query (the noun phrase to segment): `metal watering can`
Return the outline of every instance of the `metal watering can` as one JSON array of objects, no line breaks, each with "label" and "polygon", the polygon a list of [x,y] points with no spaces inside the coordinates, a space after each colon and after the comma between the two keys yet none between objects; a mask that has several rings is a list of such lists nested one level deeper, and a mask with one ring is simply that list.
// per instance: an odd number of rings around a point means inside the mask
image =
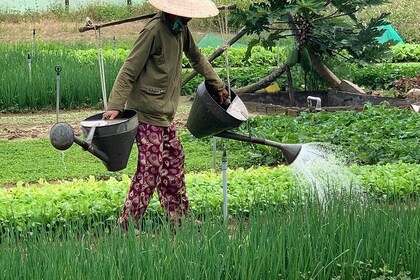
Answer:
[{"label": "metal watering can", "polygon": [[66,150],[71,147],[74,142],[101,160],[109,171],[119,171],[126,167],[134,141],[138,126],[137,112],[133,110],[125,110],[116,119],[110,120],[106,120],[102,119],[102,113],[91,116],[81,122],[82,131],[86,139],[85,141],[74,135],[74,131],[68,123],[60,122],[54,124],[50,131],[50,142],[57,150]]},{"label": "metal watering can", "polygon": [[187,128],[195,137],[200,138],[207,136],[213,136],[231,139],[240,141],[265,145],[275,147],[281,150],[288,164],[291,164],[298,156],[302,148],[302,144],[286,144],[273,141],[266,139],[250,136],[246,136],[226,131],[237,127],[248,119],[248,112],[244,104],[232,89],[229,96],[231,101],[229,105],[221,105],[213,99],[210,87],[204,81],[197,87],[197,93],[194,99],[187,122]]}]

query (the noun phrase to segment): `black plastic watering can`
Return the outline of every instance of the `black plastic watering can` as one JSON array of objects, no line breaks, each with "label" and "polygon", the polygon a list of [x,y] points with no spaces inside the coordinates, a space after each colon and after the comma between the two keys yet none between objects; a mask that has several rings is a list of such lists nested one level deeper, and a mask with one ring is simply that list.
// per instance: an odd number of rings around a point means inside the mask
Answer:
[{"label": "black plastic watering can", "polygon": [[187,128],[195,137],[200,138],[207,136],[214,136],[252,143],[261,144],[278,148],[281,150],[288,164],[291,164],[298,156],[302,148],[302,144],[285,144],[261,138],[250,136],[246,136],[226,131],[235,128],[241,125],[248,117],[248,112],[245,105],[235,93],[232,89],[230,93],[231,99],[231,103],[227,108],[215,101],[211,93],[211,90],[204,81],[198,86],[196,95],[187,121]]},{"label": "black plastic watering can", "polygon": [[102,119],[103,113],[94,115],[81,122],[81,127],[86,140],[83,140],[76,136],[71,126],[67,123],[61,122],[54,124],[50,131],[50,142],[57,150],[66,150],[71,147],[74,142],[101,160],[109,171],[119,171],[126,167],[134,141],[138,126],[137,113],[133,110],[126,110],[114,120],[106,120]]}]

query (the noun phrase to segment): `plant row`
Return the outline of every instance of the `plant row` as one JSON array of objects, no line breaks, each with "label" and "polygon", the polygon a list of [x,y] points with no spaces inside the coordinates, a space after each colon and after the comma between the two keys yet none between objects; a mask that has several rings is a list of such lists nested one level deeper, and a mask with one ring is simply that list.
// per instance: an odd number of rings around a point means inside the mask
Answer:
[{"label": "plant row", "polygon": [[[334,112],[304,113],[296,117],[282,115],[253,117],[249,119],[249,126],[252,136],[263,138],[282,143],[299,143],[322,142],[332,144],[342,151],[346,161],[350,163],[369,164],[381,164],[402,162],[420,164],[420,132],[418,128],[420,121],[420,115],[406,109],[366,106],[363,111],[344,111]],[[85,178],[91,174],[101,178],[105,178],[116,175],[108,172],[99,159],[82,150],[79,146],[75,145],[64,152],[60,152],[53,148],[48,139],[18,141],[0,141],[0,184],[14,184],[19,181],[28,182],[33,182],[41,178],[48,180],[57,180],[73,178]],[[219,169],[222,153],[222,144],[226,144],[229,166],[232,170],[240,167],[247,168],[253,166],[277,164],[285,160],[279,149],[257,144],[246,144],[236,141],[217,138],[216,168]],[[179,131],[181,140],[186,154],[186,172],[207,170],[212,168],[213,154],[211,136],[200,139],[194,137],[181,126]],[[126,169],[117,174],[132,174],[136,168],[137,160],[136,148],[134,147]],[[237,132],[245,135],[249,133],[247,124],[243,124]]]},{"label": "plant row", "polygon": [[147,217],[137,236],[132,226],[125,232],[116,227],[85,230],[80,224],[62,226],[54,230],[42,229],[23,236],[16,232],[12,232],[0,242],[0,249],[5,257],[0,258],[0,279],[6,279],[155,279],[298,279],[417,279],[420,275],[419,259],[420,251],[416,241],[420,239],[420,209],[418,201],[385,203],[361,203],[357,198],[345,196],[337,198],[326,206],[310,200],[301,200],[283,207],[270,206],[264,209],[257,207],[252,208],[250,213],[229,219],[224,223],[220,214],[201,216],[199,226],[191,219],[185,219],[174,235],[167,223]]},{"label": "plant row", "polygon": [[[332,113],[326,112],[314,113],[303,113],[296,117],[278,115],[272,116],[258,116],[250,119],[249,125],[252,129],[252,135],[282,143],[300,143],[321,142],[334,144],[341,148],[348,161],[363,164],[381,164],[402,161],[408,163],[420,163],[420,132],[419,128],[420,116],[409,110],[396,108],[388,108],[385,102],[379,107],[373,107],[367,103],[363,111],[341,111]],[[254,145],[253,158],[259,159],[260,163],[270,164],[278,161],[282,156],[280,150],[274,150],[266,146]],[[240,148],[241,143],[233,141],[230,145],[232,149]],[[241,126],[239,132],[243,134],[249,133],[247,126]]]},{"label": "plant row", "polygon": [[[58,95],[61,107],[67,109],[85,107],[99,106],[103,103],[101,99],[102,95],[97,55],[97,49],[79,50],[49,45],[45,46],[39,45],[35,49],[29,45],[18,45],[16,46],[1,46],[0,51],[4,58],[0,62],[0,68],[2,72],[0,79],[0,90],[2,94],[0,98],[0,110],[15,111],[49,109],[54,109]],[[287,57],[287,51],[284,47],[270,52],[260,47],[254,49],[249,59],[244,61],[245,49],[236,49],[232,48],[229,52],[230,60],[230,78],[232,86],[238,88],[257,81],[269,74],[276,65],[280,65]],[[365,66],[361,68],[347,63],[337,63],[331,62],[332,68],[344,78],[349,79],[362,86],[373,89],[389,89],[393,81],[405,77],[413,77],[417,75],[419,70],[418,64],[382,64]],[[106,91],[108,95],[116,76],[129,51],[117,48],[104,50]],[[306,76],[299,67],[292,67],[292,74],[295,90],[316,90],[325,88],[325,86],[313,72]],[[198,85],[202,80],[202,76],[197,76],[183,88],[183,94],[187,95],[194,94]],[[213,63],[222,79],[227,80],[224,57],[219,57]],[[283,87],[287,86],[286,78],[283,74],[277,81]],[[55,70],[56,66],[61,66],[62,70],[59,76]],[[207,54],[211,53],[214,49],[207,48],[202,51]],[[186,68],[183,74],[184,78],[190,70]],[[187,60],[184,66],[188,67]]]},{"label": "plant row", "polygon": [[249,214],[230,219],[224,224],[220,215],[208,215],[200,218],[201,223],[199,227],[190,219],[185,219],[174,235],[167,224],[155,219],[147,219],[138,236],[132,226],[126,232],[115,227],[86,230],[79,225],[58,227],[55,231],[43,229],[21,237],[16,231],[4,238],[0,244],[0,249],[7,257],[0,258],[0,275],[1,279],[126,279],[323,279],[417,279],[420,274],[418,263],[420,251],[415,241],[420,239],[420,209],[418,201],[403,203],[394,202],[391,206],[385,203],[362,204],[352,197],[340,197],[326,207],[313,201],[308,200],[284,207],[271,206],[266,209],[255,207]]},{"label": "plant row", "polygon": [[[268,66],[276,66],[286,61],[290,51],[291,46],[279,46],[270,50],[256,45],[248,55],[247,53],[247,49],[231,47],[228,52],[229,64],[232,67]],[[390,48],[390,52],[384,57],[382,62],[403,63],[416,62],[420,62],[420,44],[399,44]],[[112,48],[105,49],[103,53],[104,59],[109,61],[118,60],[124,60],[127,56],[130,50],[127,46],[124,48]],[[89,49],[85,50],[75,50],[70,53],[73,56],[81,62],[96,62],[97,56],[97,49]],[[217,68],[225,67],[226,64],[224,54],[212,60],[212,65]],[[201,49],[203,54],[207,57],[217,50],[212,47],[206,47]],[[184,56],[183,59],[183,63],[184,67],[189,67],[188,59]],[[250,56],[246,60],[243,58]]]},{"label": "plant row", "polygon": [[[121,209],[131,179],[124,175],[120,181],[113,178],[106,180],[96,180],[93,176],[86,180],[80,179],[51,183],[41,180],[34,184],[25,184],[19,183],[16,187],[8,189],[0,188],[0,228],[3,233],[13,229],[19,232],[26,232],[41,227],[53,228],[59,225],[78,223],[92,226],[109,225],[114,223]],[[286,205],[294,200],[298,193],[313,192],[310,184],[299,183],[289,167],[279,166],[274,168],[264,167],[246,169],[228,170],[228,176],[229,214],[234,215],[247,213],[253,207],[257,206],[263,209],[272,205]],[[399,163],[372,167],[352,166],[351,170],[355,176],[355,180],[370,197],[377,199],[404,199],[416,197],[420,194],[420,182],[418,178],[418,165]],[[212,213],[217,215],[221,213],[222,197],[222,175],[215,172],[206,171],[197,173],[188,173],[186,177],[187,190],[190,201],[190,209],[192,214],[196,216]],[[162,210],[156,197],[154,197],[149,207],[149,213],[162,214]],[[336,186],[328,186],[335,189],[349,189],[353,186]]]}]

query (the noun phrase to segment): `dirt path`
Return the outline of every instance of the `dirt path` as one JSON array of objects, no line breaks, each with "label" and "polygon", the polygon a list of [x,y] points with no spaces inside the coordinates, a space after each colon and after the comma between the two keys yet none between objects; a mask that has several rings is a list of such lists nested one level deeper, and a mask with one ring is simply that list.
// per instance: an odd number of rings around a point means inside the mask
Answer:
[{"label": "dirt path", "polygon": [[[38,113],[8,114],[0,113],[0,140],[16,140],[42,138],[48,138],[50,129],[57,121],[57,116],[55,112],[36,112]],[[59,122],[68,122],[73,128],[76,135],[81,135],[80,122],[90,116],[100,112],[99,110],[85,110],[61,111],[59,115]],[[179,127],[185,125],[190,107],[192,102],[190,97],[181,97],[177,115],[176,114],[175,122]]]}]

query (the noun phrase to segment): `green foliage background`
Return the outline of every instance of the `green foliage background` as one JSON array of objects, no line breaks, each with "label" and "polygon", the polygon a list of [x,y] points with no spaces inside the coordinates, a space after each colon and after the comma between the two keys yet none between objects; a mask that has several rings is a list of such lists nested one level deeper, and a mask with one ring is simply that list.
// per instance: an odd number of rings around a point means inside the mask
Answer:
[{"label": "green foliage background", "polygon": [[[109,234],[122,205],[135,163],[133,155],[126,170],[110,175],[96,158],[74,147],[63,154],[53,149],[46,139],[28,141],[0,142],[0,185],[13,188],[0,188],[0,247],[8,257],[0,260],[0,274],[5,279],[32,278],[52,278],[65,275],[69,278],[105,278],[115,275],[130,279],[152,275],[159,279],[171,279],[175,274],[184,279],[203,279],[209,275],[217,275],[216,279],[270,279],[274,278],[297,279],[409,279],[419,277],[419,246],[414,241],[419,239],[419,207],[417,199],[420,192],[419,169],[420,153],[419,116],[407,110],[367,107],[363,112],[304,114],[296,118],[282,116],[253,118],[250,122],[256,135],[284,142],[319,141],[340,144],[352,162],[375,165],[351,166],[366,191],[382,204],[353,205],[347,200],[332,209],[318,206],[312,201],[291,200],[295,197],[291,191],[296,184],[287,166],[257,167],[253,166],[277,163],[282,157],[271,148],[229,141],[229,167],[229,211],[238,217],[237,224],[222,228],[220,223],[222,196],[220,173],[211,170],[211,139],[196,140],[186,132],[180,132],[187,156],[187,183],[192,210],[196,214],[211,214],[212,220],[199,230],[192,226],[184,226],[173,239],[162,230],[155,236],[155,225],[147,224],[148,232],[139,239],[132,232],[128,235]],[[99,87],[86,87],[83,80],[99,86],[98,75],[90,75],[95,69],[96,52],[81,54],[81,61],[63,58],[63,53],[55,54],[57,59],[48,60],[41,51],[35,58],[34,68],[43,65],[41,72],[34,74],[32,84],[26,84],[28,75],[25,57],[30,47],[25,50],[17,49],[14,54],[17,67],[0,66],[2,91],[6,88],[13,106],[5,106],[0,99],[0,107],[21,111],[20,104],[33,104],[33,109],[50,108],[54,104],[55,76],[52,68],[59,63],[66,62],[65,71],[86,66],[72,83],[66,84],[71,78],[63,71],[64,92],[82,96],[81,103],[76,102],[70,94],[62,97],[67,107],[96,106]],[[383,8],[399,11],[393,23],[406,42],[419,42],[418,25],[415,1],[395,1]],[[91,6],[87,12],[99,20],[117,19],[152,11],[148,7],[120,8]],[[49,14],[60,19],[81,21],[85,11],[70,14],[57,7]],[[247,68],[248,73],[236,72],[237,80],[250,81],[249,75],[267,70]],[[149,217],[161,216],[161,209],[155,197],[150,206]],[[367,82],[381,76],[396,76],[382,68],[376,76],[361,75]],[[0,21],[21,21],[22,16],[1,14]],[[212,20],[196,22],[195,28],[207,29]],[[30,91],[28,95],[21,92],[34,87],[42,89],[43,97]],[[115,62],[109,50],[110,63],[118,70],[120,57]],[[30,13],[24,16],[29,22],[42,15]],[[373,82],[372,87],[389,83],[389,79]],[[250,1],[238,1],[239,5],[248,5]],[[123,51],[117,54],[123,58],[127,54]],[[254,64],[267,57],[260,56]],[[219,5],[232,2],[216,1]],[[402,54],[399,59],[406,59],[407,55]],[[18,79],[12,84],[14,73]],[[242,127],[240,133],[248,133]]]},{"label": "green foliage background", "polygon": [[[56,65],[60,65],[62,69],[60,76],[60,100],[61,108],[101,107],[102,99],[98,66],[97,49],[84,45],[66,46],[56,43],[40,43],[34,52],[31,44],[0,45],[0,54],[3,58],[0,62],[0,110],[14,111],[53,109],[56,103],[57,85]],[[382,63],[360,66],[336,59],[327,62],[331,67],[341,78],[351,80],[360,86],[364,86],[368,89],[378,89],[389,90],[393,81],[400,78],[417,76],[420,70],[420,45],[412,45],[397,46],[392,49],[393,55]],[[231,86],[238,88],[257,81],[271,72],[273,68],[283,63],[287,57],[287,50],[284,46],[271,51],[260,47],[255,47],[251,54],[249,60],[244,60],[246,49],[232,48],[229,53]],[[111,46],[103,50],[107,91],[109,93],[116,76],[124,60],[130,51],[130,47],[122,44],[115,48]],[[316,74],[311,74],[306,77],[300,67],[292,67],[292,73],[294,84],[294,90],[325,90],[325,85],[318,79]],[[198,84],[202,82],[202,77],[198,75],[183,87],[183,95],[194,95]],[[221,78],[226,80],[225,58],[221,56],[212,63]],[[281,86],[286,87],[287,83],[285,75],[281,75],[276,82]],[[184,78],[190,71],[188,62],[184,57]],[[204,48],[203,52],[207,57],[216,49]],[[26,59],[31,55],[31,60]]]},{"label": "green foliage background", "polygon": [[[130,7],[114,5],[104,5],[92,4],[82,8],[68,12],[61,5],[53,7],[46,13],[40,13],[36,11],[28,11],[23,15],[15,13],[0,13],[0,21],[9,22],[30,21],[38,21],[41,17],[45,18],[49,17],[63,21],[84,22],[86,15],[90,15],[92,19],[98,22],[103,22],[141,15],[156,11],[147,3],[142,5],[134,5]],[[420,28],[420,22],[417,14],[418,4],[418,0],[390,0],[388,4],[381,5],[366,9],[364,12],[359,14],[358,17],[364,20],[384,12],[390,12],[389,20],[406,43],[420,43],[420,35],[418,31]],[[218,28],[213,19],[203,19],[201,20],[196,20],[192,23],[194,28],[200,30],[209,30],[209,28]],[[219,0],[213,1],[218,5],[234,4],[241,8],[246,8],[252,3],[257,1],[247,0],[236,1]]]}]

